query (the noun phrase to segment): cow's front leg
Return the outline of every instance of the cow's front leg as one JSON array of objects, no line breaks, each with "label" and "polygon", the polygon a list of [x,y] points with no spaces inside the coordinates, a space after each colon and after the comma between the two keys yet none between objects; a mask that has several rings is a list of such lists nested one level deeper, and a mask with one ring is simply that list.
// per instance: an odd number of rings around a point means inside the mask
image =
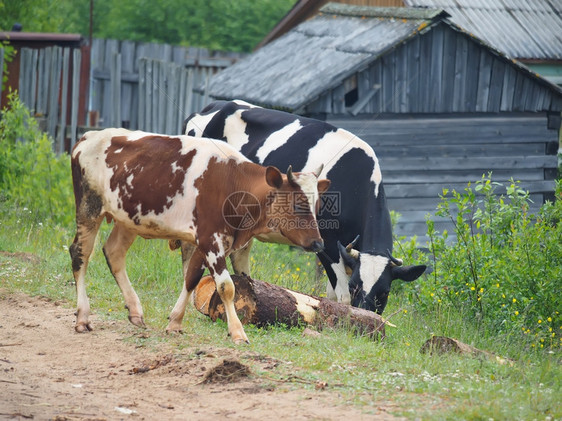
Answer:
[{"label": "cow's front leg", "polygon": [[226,261],[224,257],[219,257],[213,266],[209,265],[210,272],[215,281],[217,291],[224,305],[229,334],[234,342],[237,344],[244,342],[249,343],[248,339],[236,312],[234,304],[235,288],[231,277],[226,268]]},{"label": "cow's front leg", "polygon": [[182,291],[169,317],[169,323],[166,329],[166,332],[181,332],[182,321],[184,316],[187,304],[188,303],[194,288],[196,287],[200,280],[206,266],[204,254],[198,249],[194,248],[186,248],[190,251],[188,260],[185,259],[186,255],[184,253],[184,245],[182,242],[182,259],[184,264],[183,268],[184,274],[184,279]]}]

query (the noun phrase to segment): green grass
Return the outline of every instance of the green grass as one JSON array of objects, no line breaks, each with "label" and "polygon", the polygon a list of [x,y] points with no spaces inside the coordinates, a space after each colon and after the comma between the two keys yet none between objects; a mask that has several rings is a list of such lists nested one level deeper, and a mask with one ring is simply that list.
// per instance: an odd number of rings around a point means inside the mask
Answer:
[{"label": "green grass", "polygon": [[[368,412],[382,402],[394,402],[393,414],[413,419],[562,419],[561,390],[562,370],[560,348],[549,351],[533,349],[515,342],[514,336],[498,337],[446,306],[437,306],[430,312],[420,313],[408,298],[407,289],[414,285],[405,285],[395,289],[385,313],[397,327],[387,329],[387,338],[381,342],[374,342],[365,337],[357,337],[344,329],[324,330],[321,338],[302,337],[302,328],[286,329],[282,327],[260,328],[249,326],[245,329],[252,344],[238,348],[243,354],[256,353],[286,362],[273,371],[255,372],[266,381],[283,382],[291,387],[313,388],[319,381],[341,393],[343,402],[356,405]],[[227,336],[225,324],[212,322],[191,308],[186,315],[184,335],[168,337],[162,333],[181,287],[181,265],[179,252],[171,252],[165,241],[139,239],[128,253],[128,274],[143,304],[149,335],[123,337],[147,347],[166,342],[180,349],[210,346],[235,348]],[[0,255],[0,278],[2,287],[67,302],[70,308],[76,304],[68,249],[74,234],[74,230],[56,226],[31,224],[24,212],[0,220],[0,251],[33,253],[41,260],[35,263]],[[252,277],[311,294],[323,295],[326,280],[314,281],[315,256],[281,246],[256,243],[252,256]],[[111,229],[104,224],[87,275],[92,310],[103,318],[126,320],[127,315],[120,292],[106,265],[100,246]],[[431,334],[448,336],[515,360],[514,365],[502,365],[495,361],[456,355],[431,356],[418,351]]]}]

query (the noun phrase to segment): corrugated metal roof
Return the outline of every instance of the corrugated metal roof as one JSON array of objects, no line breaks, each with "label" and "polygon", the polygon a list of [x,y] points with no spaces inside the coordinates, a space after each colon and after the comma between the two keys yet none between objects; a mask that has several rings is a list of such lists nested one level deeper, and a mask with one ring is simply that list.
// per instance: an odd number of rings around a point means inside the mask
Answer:
[{"label": "corrugated metal roof", "polygon": [[550,60],[555,59],[562,60],[562,0],[430,0],[404,0],[408,6],[419,8],[441,8],[447,11],[451,16],[451,21],[513,58],[528,59]]},{"label": "corrugated metal roof", "polygon": [[[410,38],[434,22],[438,21],[449,15],[438,10],[368,8],[330,3],[314,18],[301,24],[286,34],[251,55],[247,58],[224,70],[212,78],[209,85],[209,94],[216,98],[238,98],[261,105],[296,110],[313,100],[322,93],[338,85],[352,73],[363,68],[390,49]],[[401,17],[395,17],[398,10]],[[332,23],[337,19],[337,24]]]}]

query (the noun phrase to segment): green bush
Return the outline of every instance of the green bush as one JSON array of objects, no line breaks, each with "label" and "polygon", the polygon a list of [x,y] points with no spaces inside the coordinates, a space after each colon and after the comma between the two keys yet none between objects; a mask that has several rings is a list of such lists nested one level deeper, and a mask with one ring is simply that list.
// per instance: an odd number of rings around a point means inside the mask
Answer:
[{"label": "green bush", "polygon": [[65,154],[58,156],[53,152],[51,139],[44,133],[40,131],[36,122],[28,110],[21,102],[16,93],[9,93],[9,105],[3,110],[0,122],[0,213],[5,217],[14,216],[18,218],[23,217],[35,223],[55,223],[68,225],[72,223],[74,204],[72,198],[72,185],[69,156]]},{"label": "green bush", "polygon": [[[544,204],[536,214],[531,214],[529,193],[520,188],[519,183],[512,180],[507,186],[492,181],[489,174],[474,184],[474,188],[470,185],[461,192],[444,190],[436,215],[448,218],[453,222],[456,236],[455,241],[449,241],[448,232],[438,233],[431,220],[427,219],[430,252],[433,268],[432,274],[418,284],[416,298],[422,308],[450,307],[464,315],[467,322],[473,322],[482,325],[486,331],[519,341],[526,338],[526,342],[530,347],[543,348],[560,347],[561,320],[559,312],[561,308],[560,294],[562,282],[562,182],[556,182],[556,202]],[[506,193],[501,195],[497,194],[498,189],[505,189]]]}]

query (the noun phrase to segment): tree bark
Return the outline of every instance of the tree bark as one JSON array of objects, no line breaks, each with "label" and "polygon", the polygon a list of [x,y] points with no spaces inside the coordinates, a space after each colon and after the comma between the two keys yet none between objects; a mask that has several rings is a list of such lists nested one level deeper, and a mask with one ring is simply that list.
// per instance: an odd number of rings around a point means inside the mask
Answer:
[{"label": "tree bark", "polygon": [[[260,326],[278,323],[293,326],[301,324],[308,324],[321,328],[325,326],[341,326],[348,327],[363,335],[367,335],[375,339],[380,335],[381,339],[385,337],[385,320],[374,312],[331,301],[325,298],[315,297],[286,289],[282,287],[245,276],[231,275],[235,285],[235,307],[242,323]],[[202,279],[193,294],[194,304],[199,311],[215,321],[219,318],[225,320],[224,306],[216,290],[214,280],[208,275]]]}]

